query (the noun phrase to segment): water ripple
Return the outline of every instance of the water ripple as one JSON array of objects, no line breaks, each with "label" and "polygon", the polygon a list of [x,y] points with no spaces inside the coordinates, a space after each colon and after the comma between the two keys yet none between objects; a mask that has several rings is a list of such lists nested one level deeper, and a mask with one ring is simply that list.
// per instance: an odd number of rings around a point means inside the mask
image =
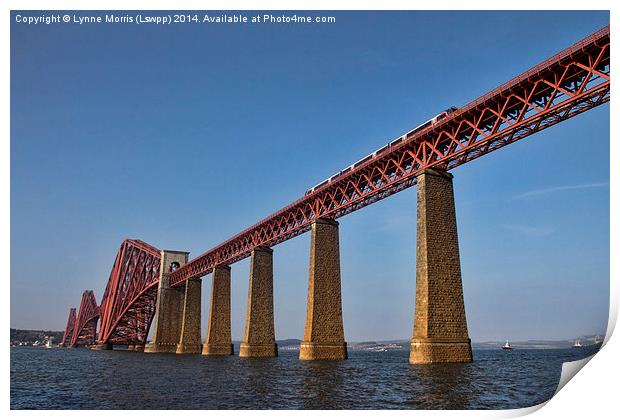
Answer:
[{"label": "water ripple", "polygon": [[11,348],[11,409],[501,409],[527,407],[548,400],[553,394],[559,379],[562,362],[586,357],[595,351],[594,347],[578,349],[554,350],[516,350],[509,352],[498,350],[474,351],[475,362],[471,364],[416,366],[409,365],[407,351],[392,351],[380,353],[350,351],[348,360],[340,362],[300,362],[296,352],[283,351],[278,358],[259,360],[242,359],[238,357],[208,358],[198,355],[147,354],[123,351],[99,352],[82,349]]}]

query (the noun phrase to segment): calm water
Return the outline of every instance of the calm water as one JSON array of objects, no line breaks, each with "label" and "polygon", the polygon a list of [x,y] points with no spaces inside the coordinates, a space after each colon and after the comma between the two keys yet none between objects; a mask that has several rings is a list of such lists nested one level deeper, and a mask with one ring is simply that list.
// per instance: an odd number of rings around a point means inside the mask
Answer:
[{"label": "calm water", "polygon": [[519,408],[539,404],[552,396],[559,380],[562,362],[583,358],[595,352],[593,346],[580,349],[554,350],[484,350],[474,351],[475,363],[459,365],[409,366],[408,351],[392,351],[380,353],[350,351],[348,360],[341,362],[299,362],[296,352],[281,351],[279,358],[264,360],[249,360],[236,357],[216,358],[188,355],[147,354],[123,351],[100,352],[82,349],[11,348],[11,409],[327,409],[488,409]]}]

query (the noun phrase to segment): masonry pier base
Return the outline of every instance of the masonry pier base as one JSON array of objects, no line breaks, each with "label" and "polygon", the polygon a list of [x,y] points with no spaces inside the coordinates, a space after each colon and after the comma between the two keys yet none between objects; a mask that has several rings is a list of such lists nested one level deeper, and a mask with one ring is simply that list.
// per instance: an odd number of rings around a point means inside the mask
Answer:
[{"label": "masonry pier base", "polygon": [[464,304],[452,179],[452,175],[447,172],[430,169],[425,169],[417,177],[417,236],[416,259],[416,299],[414,321],[414,327],[409,360],[411,364],[450,363],[473,362],[470,339],[469,340]]},{"label": "masonry pier base", "polygon": [[113,350],[113,345],[110,343],[103,343],[101,344],[96,344],[91,347],[92,350]]},{"label": "masonry pier base", "polygon": [[234,354],[234,349],[231,337],[231,276],[231,270],[229,266],[218,266],[213,269],[210,309],[208,331],[206,340],[202,348],[202,354],[206,356],[228,356]]},{"label": "masonry pier base", "polygon": [[249,288],[244,339],[240,346],[239,357],[274,357],[278,355],[274,329],[273,292],[273,250],[266,247],[258,247],[253,250],[251,254]]},{"label": "masonry pier base", "polygon": [[342,360],[347,358],[347,347],[344,337],[342,314],[339,244],[338,222],[330,219],[317,219],[312,224],[308,289],[307,311],[303,342],[300,345],[299,360]]},{"label": "masonry pier base", "polygon": [[181,330],[179,343],[176,349],[176,354],[200,354],[202,345],[200,325],[201,319],[201,279],[190,279],[186,282],[183,309]]}]

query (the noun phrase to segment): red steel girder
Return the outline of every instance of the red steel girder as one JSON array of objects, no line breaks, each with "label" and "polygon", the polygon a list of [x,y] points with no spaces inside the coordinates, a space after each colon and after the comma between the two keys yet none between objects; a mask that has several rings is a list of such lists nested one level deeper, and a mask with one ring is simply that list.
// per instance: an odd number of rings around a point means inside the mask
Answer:
[{"label": "red steel girder", "polygon": [[607,26],[463,107],[436,123],[420,131],[403,136],[401,142],[375,155],[371,160],[340,176],[196,258],[170,275],[171,286],[180,286],[187,280],[208,274],[218,265],[231,264],[249,256],[252,249],[259,246],[272,246],[308,231],[313,220],[323,217],[336,219],[414,185],[417,173],[426,168],[451,169],[609,101],[610,97],[610,32]]},{"label": "red steel girder", "polygon": [[71,347],[80,347],[95,344],[97,323],[99,318],[99,308],[92,290],[87,290],[83,293],[81,302],[75,323],[75,327],[72,336],[70,344]]},{"label": "red steel girder", "polygon": [[142,241],[128,239],[121,244],[116,257],[101,304],[101,321],[97,343],[102,344],[145,344],[151,322],[154,317],[161,256],[160,250]]},{"label": "red steel girder", "polygon": [[70,308],[69,314],[65,330],[61,341],[59,346],[63,347],[67,346],[72,338],[75,325],[76,321],[76,308]]}]

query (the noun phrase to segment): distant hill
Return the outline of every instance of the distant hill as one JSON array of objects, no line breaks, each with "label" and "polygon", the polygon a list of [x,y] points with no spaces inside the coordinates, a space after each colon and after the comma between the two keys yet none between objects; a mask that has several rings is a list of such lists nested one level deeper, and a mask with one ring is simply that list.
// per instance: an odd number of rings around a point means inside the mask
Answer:
[{"label": "distant hill", "polygon": [[[384,348],[388,350],[409,350],[410,346],[410,339],[395,339],[393,340],[382,340],[354,342],[351,341],[347,342],[349,350],[361,350],[374,351],[380,348]],[[528,340],[526,341],[510,341],[512,347],[516,349],[558,349],[571,348],[575,340]],[[497,349],[502,347],[505,341],[488,341],[486,342],[472,342],[472,348],[476,350]],[[302,340],[296,339],[287,339],[283,340],[276,340],[279,348],[292,350],[298,348]],[[594,343],[595,335],[577,337],[581,340],[582,345],[586,346]],[[604,334],[599,334],[598,337],[603,340]],[[236,346],[240,342],[235,342]]]},{"label": "distant hill", "polygon": [[10,340],[11,344],[19,345],[19,343],[23,343],[23,345],[31,345],[38,341],[40,343],[47,341],[47,337],[52,337],[52,341],[54,345],[57,345],[62,339],[64,331],[56,331],[34,330],[25,330],[10,328]]},{"label": "distant hill", "polygon": [[[574,338],[569,340],[537,340],[515,341],[510,341],[511,346],[516,349],[560,349],[571,348],[575,342]],[[474,349],[496,349],[502,346],[506,341],[490,341],[488,342],[477,342],[471,344]],[[604,337],[604,333],[597,335],[590,335],[577,337],[583,346],[593,345],[596,337],[598,337],[601,341]]]},{"label": "distant hill", "polygon": [[[285,346],[298,345],[300,344],[302,340],[296,339],[285,339],[283,340],[275,340],[279,347],[280,346]],[[241,341],[237,340],[233,340],[232,342],[237,348],[241,343]]]},{"label": "distant hill", "polygon": [[[516,349],[560,349],[571,348],[574,343],[574,339],[568,340],[538,340],[510,341],[511,346]],[[385,340],[354,342],[348,342],[349,348],[353,350],[362,350],[371,349],[380,346],[390,345],[394,348],[410,349],[410,340],[406,339],[397,339],[395,340]],[[502,341],[472,342],[472,348],[477,350],[492,349],[497,349],[503,346],[506,340]],[[583,346],[592,345],[596,337],[602,340],[605,334],[599,334],[597,335],[587,335],[574,338],[579,338]]]},{"label": "distant hill", "polygon": [[301,342],[301,340],[297,339],[286,339],[282,340],[277,340],[277,343],[279,347],[292,346],[299,346],[299,345]]},{"label": "distant hill", "polygon": [[[283,340],[276,340],[277,345],[280,350],[291,350],[298,349],[300,344],[302,340],[296,339],[285,339]],[[241,341],[237,340],[233,340],[232,343],[237,350],[238,350],[241,343]]]},{"label": "distant hill", "polygon": [[[10,328],[10,340],[12,345],[19,345],[19,343],[24,343],[21,345],[31,345],[36,342],[42,343],[46,341],[46,337],[51,336],[55,346],[61,341],[64,331],[28,330]],[[559,349],[572,347],[574,339],[569,340],[542,340],[510,341],[511,345],[516,349]],[[397,339],[393,340],[385,340],[354,342],[348,342],[349,349],[354,350],[371,350],[381,346],[390,349],[409,349],[410,343],[410,339]],[[505,341],[489,341],[485,342],[472,342],[472,348],[481,350],[486,349],[496,349],[501,347]],[[287,348],[291,350],[298,348],[302,340],[296,339],[284,339],[282,340],[277,340],[278,347],[283,349]],[[604,338],[604,334],[588,335],[577,337],[581,340],[581,344],[585,346],[593,344],[595,337]],[[240,343],[239,341],[232,341],[237,349]]]}]

